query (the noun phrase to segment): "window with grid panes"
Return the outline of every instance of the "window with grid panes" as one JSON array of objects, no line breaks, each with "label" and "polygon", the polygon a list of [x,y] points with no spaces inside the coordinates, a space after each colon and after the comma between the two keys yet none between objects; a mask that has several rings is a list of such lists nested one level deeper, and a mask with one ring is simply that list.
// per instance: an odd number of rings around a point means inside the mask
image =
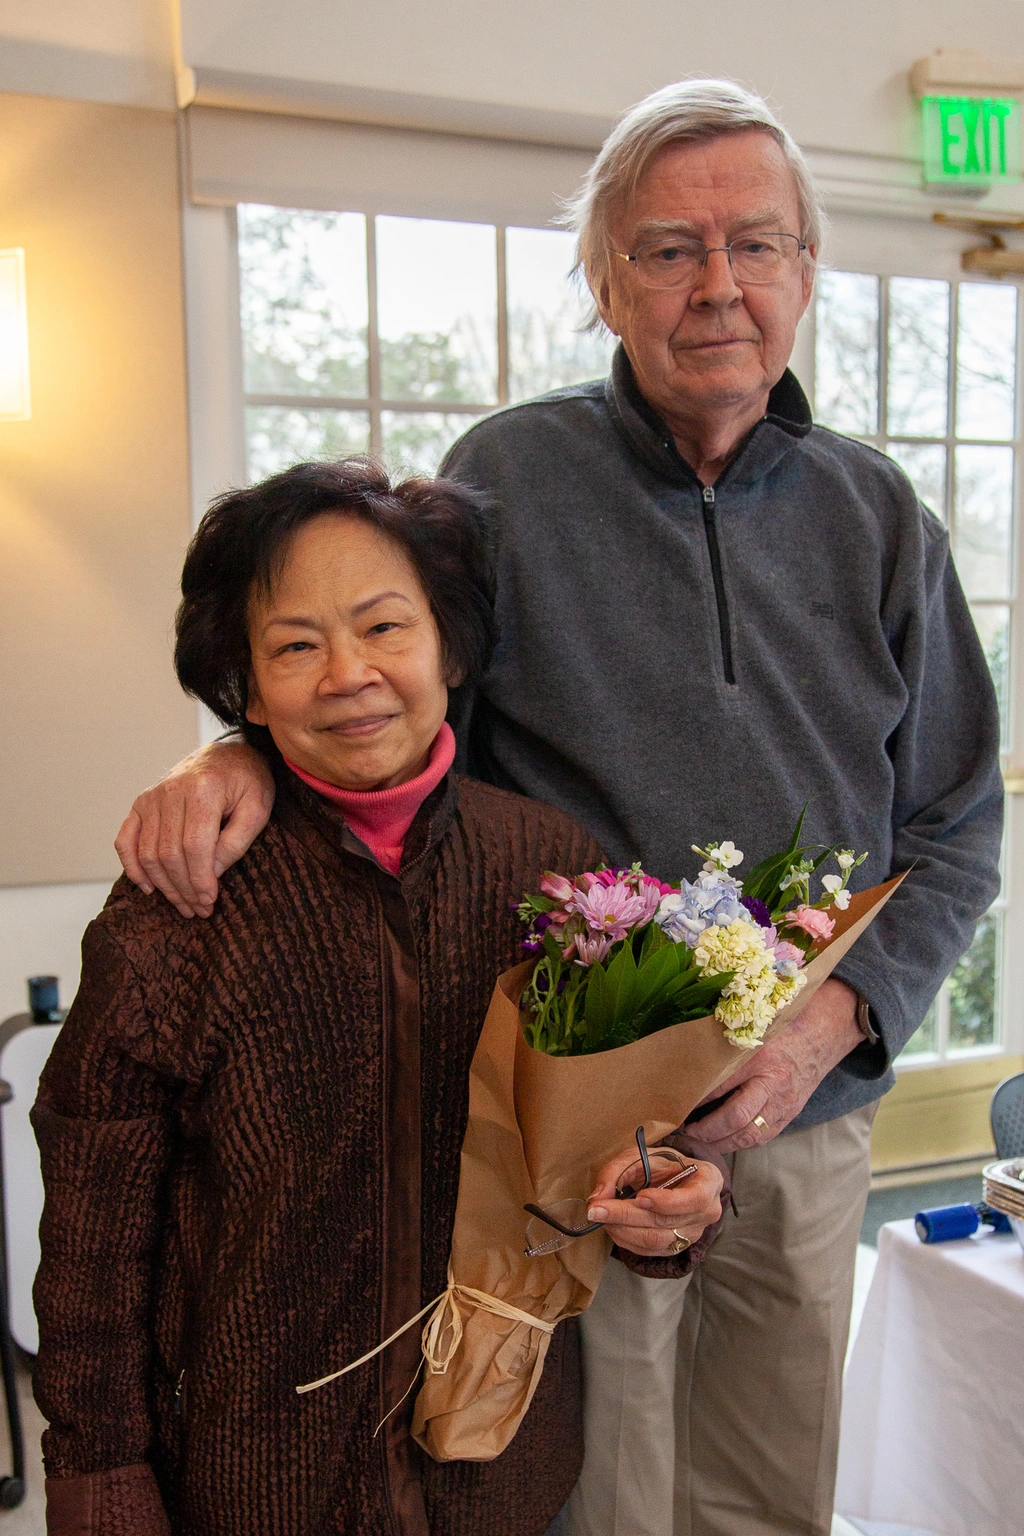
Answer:
[{"label": "window with grid panes", "polygon": [[[948,525],[955,562],[987,657],[1002,710],[1004,749],[1009,749],[1010,637],[1014,622],[1014,489],[1019,468],[1020,438],[1017,369],[1018,294],[1015,285],[833,271],[820,274],[816,309],[815,416],[821,423],[876,446],[901,464],[925,504]],[[1000,976],[1004,931],[1002,898],[979,923],[972,946],[944,984],[925,1021],[905,1048],[903,1061],[929,1061],[1000,1045]]]},{"label": "window with grid panes", "polygon": [[473,422],[502,405],[607,373],[612,342],[583,331],[584,303],[568,275],[573,261],[573,236],[563,231],[342,212],[332,213],[248,204],[237,211],[248,472],[253,480],[305,459],[368,451],[380,455],[397,472],[434,473],[447,449]]}]

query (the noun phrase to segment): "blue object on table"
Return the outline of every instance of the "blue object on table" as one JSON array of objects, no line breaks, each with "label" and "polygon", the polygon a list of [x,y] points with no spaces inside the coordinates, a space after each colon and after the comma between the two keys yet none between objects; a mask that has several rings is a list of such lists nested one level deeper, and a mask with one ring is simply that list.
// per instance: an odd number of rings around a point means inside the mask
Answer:
[{"label": "blue object on table", "polygon": [[982,1222],[992,1226],[996,1232],[1006,1232],[1011,1229],[1004,1213],[993,1210],[983,1203],[979,1204],[964,1203],[945,1207],[927,1209],[917,1213],[915,1217],[915,1228],[921,1241],[928,1244],[965,1238],[975,1233]]},{"label": "blue object on table", "polygon": [[979,1227],[978,1212],[973,1204],[966,1203],[929,1209],[918,1212],[915,1217],[915,1227],[921,1242],[932,1243],[965,1238],[973,1234]]}]

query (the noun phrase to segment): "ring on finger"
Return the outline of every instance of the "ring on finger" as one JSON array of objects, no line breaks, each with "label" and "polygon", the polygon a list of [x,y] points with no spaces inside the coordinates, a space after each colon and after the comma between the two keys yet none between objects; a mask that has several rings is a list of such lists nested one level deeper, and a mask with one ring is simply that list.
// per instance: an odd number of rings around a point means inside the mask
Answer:
[{"label": "ring on finger", "polygon": [[768,1125],[763,1116],[759,1114],[751,1121],[752,1125],[760,1130],[768,1130]]},{"label": "ring on finger", "polygon": [[672,1234],[675,1241],[668,1251],[673,1255],[681,1253],[690,1247],[692,1240],[686,1237],[673,1228]]}]

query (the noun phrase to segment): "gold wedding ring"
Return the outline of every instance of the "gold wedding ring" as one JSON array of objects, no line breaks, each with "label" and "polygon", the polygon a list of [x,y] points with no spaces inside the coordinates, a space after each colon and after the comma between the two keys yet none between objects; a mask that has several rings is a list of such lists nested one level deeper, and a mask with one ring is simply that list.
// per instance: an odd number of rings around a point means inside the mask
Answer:
[{"label": "gold wedding ring", "polygon": [[768,1126],[766,1120],[759,1114],[753,1119],[752,1124],[756,1127],[763,1130],[767,1130]]},{"label": "gold wedding ring", "polygon": [[676,1240],[668,1252],[671,1254],[677,1254],[683,1252],[691,1246],[691,1240],[687,1238],[672,1228],[673,1236]]}]

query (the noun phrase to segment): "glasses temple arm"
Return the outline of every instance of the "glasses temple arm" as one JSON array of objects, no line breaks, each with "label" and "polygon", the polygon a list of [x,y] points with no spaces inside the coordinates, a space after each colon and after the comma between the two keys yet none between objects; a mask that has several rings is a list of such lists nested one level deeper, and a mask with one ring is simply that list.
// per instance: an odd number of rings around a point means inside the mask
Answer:
[{"label": "glasses temple arm", "polygon": [[578,1228],[567,1226],[535,1204],[527,1204],[522,1208],[529,1214],[540,1219],[563,1235],[570,1237],[581,1237],[599,1229],[604,1224],[599,1222],[590,1223]]}]

